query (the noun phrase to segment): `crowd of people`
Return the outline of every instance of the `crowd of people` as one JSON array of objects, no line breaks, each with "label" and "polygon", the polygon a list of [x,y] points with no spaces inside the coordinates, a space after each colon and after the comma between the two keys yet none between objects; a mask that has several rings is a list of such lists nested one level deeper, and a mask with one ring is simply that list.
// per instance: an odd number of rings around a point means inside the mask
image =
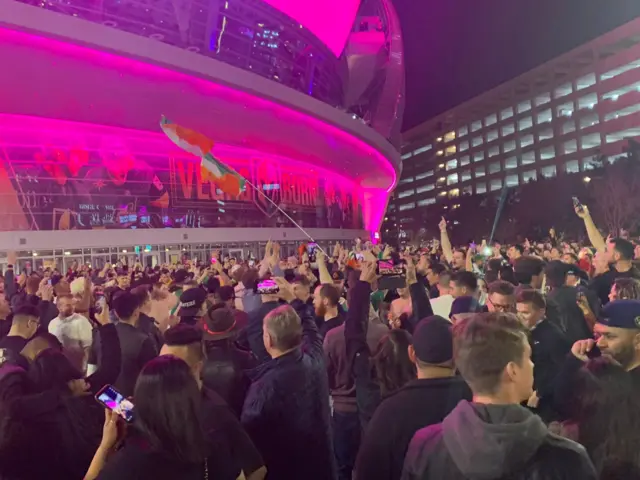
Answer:
[{"label": "crowd of people", "polygon": [[302,246],[298,255],[282,259],[279,244],[268,242],[263,260],[253,263],[212,252],[211,262],[186,261],[176,265],[106,265],[101,270],[79,265],[65,272],[52,268],[14,273],[15,256],[9,252],[10,265],[3,274],[0,295],[0,480],[63,479],[279,480],[576,479],[640,479],[640,323],[640,271],[634,266],[640,247],[623,238],[604,238],[584,206],[575,211],[584,220],[589,244],[566,242],[552,229],[546,239],[504,245],[482,242],[455,249],[449,240],[445,218],[440,225],[441,237],[429,245],[398,249],[357,239],[349,246],[336,245],[328,252],[311,245]]}]

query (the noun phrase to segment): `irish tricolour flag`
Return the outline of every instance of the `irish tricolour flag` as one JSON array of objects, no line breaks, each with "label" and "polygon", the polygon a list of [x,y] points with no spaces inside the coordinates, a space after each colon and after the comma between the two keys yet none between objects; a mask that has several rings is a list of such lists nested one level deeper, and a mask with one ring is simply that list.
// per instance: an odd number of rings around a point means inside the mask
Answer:
[{"label": "irish tricolour flag", "polygon": [[203,181],[212,181],[218,188],[229,196],[236,197],[246,189],[246,180],[233,169],[225,165],[219,160],[214,157],[211,152],[214,145],[213,140],[198,132],[181,126],[172,122],[162,115],[160,125],[165,134],[177,145],[184,150],[192,154],[201,158],[201,172]]}]

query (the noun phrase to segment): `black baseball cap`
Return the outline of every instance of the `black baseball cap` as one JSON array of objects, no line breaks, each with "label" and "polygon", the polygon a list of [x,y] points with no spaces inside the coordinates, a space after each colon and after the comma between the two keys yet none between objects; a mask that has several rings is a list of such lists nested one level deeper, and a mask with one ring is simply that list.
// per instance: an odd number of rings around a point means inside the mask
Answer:
[{"label": "black baseball cap", "polygon": [[420,321],[414,330],[412,338],[412,344],[417,358],[424,363],[435,364],[441,364],[453,360],[453,342],[451,330],[452,324],[450,321],[440,316],[431,316]]},{"label": "black baseball cap", "polygon": [[181,317],[192,317],[197,316],[207,298],[207,294],[201,287],[194,287],[183,292],[180,297],[179,313],[177,314]]},{"label": "black baseball cap", "polygon": [[611,327],[627,329],[640,329],[640,301],[636,300],[616,300],[609,303],[603,308],[601,317],[597,319],[598,323]]},{"label": "black baseball cap", "polygon": [[184,283],[192,278],[191,273],[184,269],[180,269],[180,270],[175,271],[173,275],[173,281],[178,284]]}]

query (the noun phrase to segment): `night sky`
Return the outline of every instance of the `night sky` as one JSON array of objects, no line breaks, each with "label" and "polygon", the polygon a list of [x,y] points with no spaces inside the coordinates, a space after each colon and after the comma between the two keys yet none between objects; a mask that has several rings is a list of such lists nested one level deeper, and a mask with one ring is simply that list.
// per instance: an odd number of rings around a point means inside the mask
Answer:
[{"label": "night sky", "polygon": [[403,130],[408,129],[467,100],[631,20],[640,16],[640,0],[393,0],[401,20],[403,31],[406,62],[406,76],[407,98]]}]

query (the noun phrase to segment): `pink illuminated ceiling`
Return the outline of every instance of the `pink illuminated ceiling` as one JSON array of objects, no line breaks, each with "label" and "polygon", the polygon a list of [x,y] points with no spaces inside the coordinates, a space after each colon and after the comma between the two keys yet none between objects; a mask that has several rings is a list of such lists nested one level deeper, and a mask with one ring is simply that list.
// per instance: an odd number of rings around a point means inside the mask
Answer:
[{"label": "pink illuminated ceiling", "polygon": [[263,0],[295,20],[308,29],[325,44],[337,57],[341,55],[344,48],[360,5],[360,0],[269,0]]}]

